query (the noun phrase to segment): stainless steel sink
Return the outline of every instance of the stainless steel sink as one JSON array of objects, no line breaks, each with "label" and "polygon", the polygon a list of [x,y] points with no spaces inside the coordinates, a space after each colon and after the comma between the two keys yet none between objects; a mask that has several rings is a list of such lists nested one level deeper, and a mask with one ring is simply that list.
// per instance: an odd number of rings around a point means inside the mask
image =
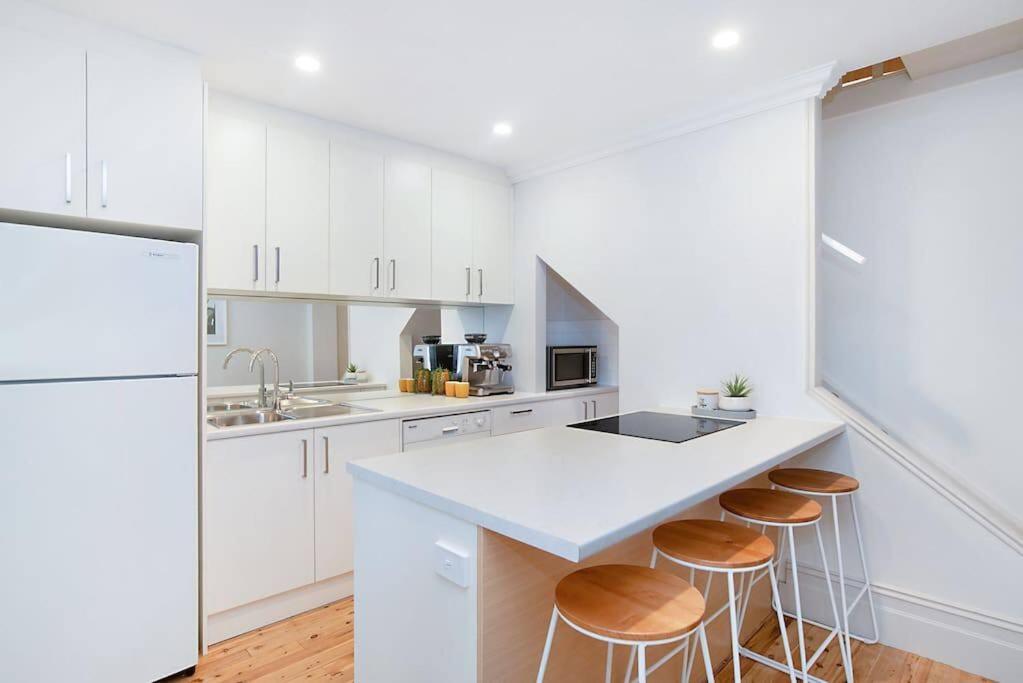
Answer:
[{"label": "stainless steel sink", "polygon": [[250,412],[238,412],[234,414],[212,416],[207,418],[208,423],[216,427],[224,427],[270,423],[294,419],[296,417],[280,412],[276,412],[272,410],[259,410]]},{"label": "stainless steel sink", "polygon": [[299,408],[309,406],[325,406],[330,405],[330,401],[322,399],[318,399],[303,397],[290,397],[281,399],[280,404],[281,411],[285,411],[294,408]]},{"label": "stainless steel sink", "polygon": [[295,407],[283,412],[287,417],[297,419],[332,416],[351,415],[380,412],[376,409],[363,408],[343,403],[341,404],[331,404],[315,405],[300,407]]},{"label": "stainless steel sink", "polygon": [[257,407],[255,403],[247,402],[214,402],[207,405],[207,412],[211,413],[215,413],[239,410],[249,410]]}]

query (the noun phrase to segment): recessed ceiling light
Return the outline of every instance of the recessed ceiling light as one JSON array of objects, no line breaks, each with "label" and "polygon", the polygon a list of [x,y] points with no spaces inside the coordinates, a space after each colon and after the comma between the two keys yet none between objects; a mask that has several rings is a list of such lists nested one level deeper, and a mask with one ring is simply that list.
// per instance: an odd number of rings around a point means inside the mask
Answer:
[{"label": "recessed ceiling light", "polygon": [[494,134],[502,137],[511,135],[513,131],[511,124],[507,122],[499,122],[494,124],[493,129]]},{"label": "recessed ceiling light", "polygon": [[321,66],[320,61],[314,56],[307,54],[297,56],[294,62],[296,68],[302,71],[311,73],[319,71]]},{"label": "recessed ceiling light", "polygon": [[739,34],[733,30],[724,30],[715,34],[712,38],[712,45],[717,49],[728,49],[737,45],[740,40]]}]

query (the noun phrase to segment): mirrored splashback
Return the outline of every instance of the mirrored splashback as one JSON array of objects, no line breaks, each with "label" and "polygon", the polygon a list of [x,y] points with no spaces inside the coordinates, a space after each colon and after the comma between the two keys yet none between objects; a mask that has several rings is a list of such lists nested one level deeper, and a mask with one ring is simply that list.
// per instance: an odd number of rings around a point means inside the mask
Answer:
[{"label": "mirrored splashback", "polygon": [[[443,343],[462,343],[465,334],[484,331],[484,309],[480,307],[403,306],[210,297],[207,306],[207,386],[212,387],[247,387],[258,383],[258,370],[250,374],[248,367],[249,354],[239,354],[224,368],[224,359],[237,346],[253,349],[270,348],[279,357],[281,385],[338,382],[343,380],[385,385],[389,389],[395,388],[400,377],[412,376],[412,347],[425,335],[441,335]],[[272,381],[272,366],[267,362],[267,382]],[[347,372],[351,363],[359,370],[355,374]]]}]

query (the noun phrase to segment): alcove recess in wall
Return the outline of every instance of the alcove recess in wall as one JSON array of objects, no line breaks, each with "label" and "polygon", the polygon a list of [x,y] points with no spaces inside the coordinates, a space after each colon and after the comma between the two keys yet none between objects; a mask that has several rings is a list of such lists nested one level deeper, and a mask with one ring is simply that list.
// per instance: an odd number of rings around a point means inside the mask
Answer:
[{"label": "alcove recess in wall", "polygon": [[570,283],[550,267],[546,265],[546,346],[598,346],[598,378],[601,385],[618,385],[618,362],[619,332],[618,325],[605,314]]}]

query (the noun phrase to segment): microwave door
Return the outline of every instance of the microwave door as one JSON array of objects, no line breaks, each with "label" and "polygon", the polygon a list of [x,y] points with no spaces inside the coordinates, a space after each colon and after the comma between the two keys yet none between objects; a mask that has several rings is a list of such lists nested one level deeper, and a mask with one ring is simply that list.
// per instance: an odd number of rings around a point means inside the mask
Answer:
[{"label": "microwave door", "polygon": [[563,349],[553,349],[553,375],[551,385],[556,388],[561,387],[572,387],[587,383],[590,372],[588,349],[582,348],[565,348]]}]

